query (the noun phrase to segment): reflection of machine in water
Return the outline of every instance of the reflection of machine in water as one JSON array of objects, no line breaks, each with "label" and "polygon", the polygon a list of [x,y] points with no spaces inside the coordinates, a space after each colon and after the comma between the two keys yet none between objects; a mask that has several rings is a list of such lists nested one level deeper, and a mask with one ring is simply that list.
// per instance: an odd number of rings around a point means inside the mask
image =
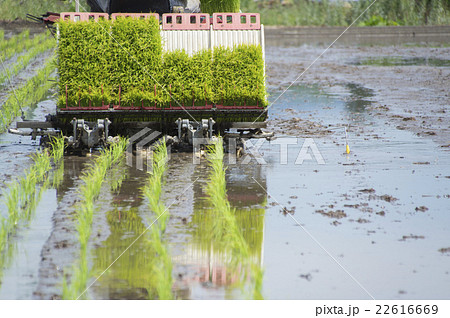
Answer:
[{"label": "reflection of machine in water", "polygon": [[[153,273],[154,259],[150,242],[144,237],[132,244],[145,229],[146,227],[136,208],[132,208],[128,210],[122,210],[118,208],[108,212],[106,216],[110,232],[109,236],[94,252],[93,268],[94,272],[101,272],[109,266],[114,263],[95,285],[92,287],[97,299],[154,299],[152,293],[154,284]],[[128,251],[119,257],[129,246],[131,246]]]},{"label": "reflection of machine in water", "polygon": [[[111,171],[112,175],[108,175],[102,193],[103,198],[96,223],[101,222],[102,236],[90,249],[91,275],[96,276],[116,261],[90,289],[94,299],[153,299],[152,291],[155,284],[152,269],[155,264],[151,244],[144,236],[137,240],[118,260],[117,258],[146,228],[151,213],[140,195],[140,188],[147,179],[144,173],[122,165],[116,172]],[[170,223],[165,236],[173,257],[174,293],[177,298],[199,298],[195,287],[204,284],[214,287],[226,287],[242,283],[242,274],[248,272],[248,268],[240,266],[240,260],[226,250],[226,246],[214,239],[215,218],[212,210],[205,201],[203,189],[204,183],[195,182],[193,192],[193,206],[189,204],[178,211],[172,207],[170,212],[174,222],[181,217],[176,214],[183,210],[191,221],[174,228]],[[237,165],[227,168],[227,186],[229,198],[232,207],[236,207],[236,219],[243,237],[251,249],[247,260],[262,267],[263,256],[264,208],[266,201],[266,193],[252,178],[256,179],[261,185],[266,186],[266,181],[262,171],[262,166],[252,165]],[[87,162],[86,158],[71,157],[65,160],[64,180],[58,190],[58,199],[61,200],[69,190],[75,187],[74,181]],[[193,181],[201,174],[201,180],[206,180],[205,172],[206,160],[201,165],[193,167],[182,158],[177,160],[175,153],[170,163],[177,169],[186,170],[186,177]],[[124,174],[129,174],[118,192],[113,192],[110,188],[111,179]],[[187,239],[180,243],[171,241],[171,235],[181,235]],[[172,180],[169,176],[167,182],[178,184],[178,177]],[[170,183],[165,188],[170,191]],[[208,293],[207,298],[213,298]]]},{"label": "reflection of machine in water", "polygon": [[203,185],[198,183],[194,185],[195,198],[194,203],[194,212],[190,223],[191,227],[191,237],[185,246],[184,253],[174,259],[174,266],[187,267],[187,273],[183,279],[177,281],[177,289],[191,290],[188,294],[192,294],[194,288],[193,284],[198,283],[212,287],[223,287],[244,284],[248,281],[250,268],[247,264],[255,264],[261,268],[263,264],[264,214],[265,214],[266,193],[253,179],[265,187],[266,183],[265,177],[262,172],[262,165],[237,165],[229,167],[227,173],[227,184],[228,198],[232,207],[235,208],[235,218],[242,236],[249,248],[249,255],[241,255],[232,250],[226,240],[225,228],[220,228],[220,217],[209,207],[204,198]]}]

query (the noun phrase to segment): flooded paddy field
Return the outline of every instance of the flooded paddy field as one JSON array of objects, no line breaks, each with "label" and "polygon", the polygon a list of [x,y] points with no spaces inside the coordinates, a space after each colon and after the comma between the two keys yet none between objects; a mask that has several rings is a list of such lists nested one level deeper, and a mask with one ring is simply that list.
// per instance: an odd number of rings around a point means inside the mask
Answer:
[{"label": "flooded paddy field", "polygon": [[[266,299],[447,299],[450,295],[450,144],[449,119],[450,49],[441,43],[426,46],[422,42],[384,46],[346,42],[330,49],[293,84],[289,86],[329,45],[313,39],[308,43],[291,42],[292,34],[284,35],[286,42],[272,42],[269,30],[266,45],[267,81],[270,101],[268,129],[276,132],[276,140],[249,140],[247,154],[233,163],[233,158],[225,154],[227,197],[236,214],[236,220],[249,247],[248,258],[262,270],[262,296]],[[248,289],[252,281],[239,279],[241,273],[250,269],[233,263],[233,256],[224,251],[223,246],[210,240],[215,225],[205,191],[210,170],[205,158],[195,165],[191,153],[173,151],[169,160],[161,199],[171,212],[164,237],[172,263],[172,293],[176,299],[251,299]],[[79,208],[81,177],[94,156],[65,156],[58,181],[43,191],[30,221],[22,223],[9,241],[14,248],[2,260],[0,299],[58,299],[62,298],[64,276],[70,282],[80,254],[76,216]],[[107,172],[99,197],[96,201],[87,253],[90,287],[83,297],[90,299],[149,299],[155,283],[148,254],[149,242],[141,234],[152,225],[148,199],[141,193],[149,175],[122,162]],[[0,147],[2,191],[6,191],[8,182],[30,164],[29,156],[38,149],[38,144],[28,138],[2,134]],[[28,118],[43,119],[45,114],[53,111],[55,102],[50,91],[48,96],[29,112]],[[117,179],[124,179],[118,190],[112,186]],[[346,153],[345,126],[347,131],[350,154]],[[0,206],[2,217],[6,212],[3,201]]]}]

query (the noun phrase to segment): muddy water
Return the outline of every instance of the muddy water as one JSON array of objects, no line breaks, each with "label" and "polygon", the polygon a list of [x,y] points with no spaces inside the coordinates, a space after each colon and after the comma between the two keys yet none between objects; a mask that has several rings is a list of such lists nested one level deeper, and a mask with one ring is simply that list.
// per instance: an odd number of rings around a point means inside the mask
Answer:
[{"label": "muddy water", "polygon": [[37,216],[29,223],[19,229],[19,234],[12,238],[14,248],[14,252],[9,259],[11,263],[9,265],[3,273],[2,287],[0,291],[0,299],[31,299],[32,293],[38,285],[38,281],[41,249],[52,230],[52,216],[56,209],[56,190],[52,189],[44,192],[42,196],[40,204],[36,207]]},{"label": "muddy water", "polygon": [[[448,268],[449,256],[438,251],[449,244],[450,155],[431,141],[422,139],[409,132],[389,127],[381,120],[370,115],[366,108],[370,101],[364,101],[363,96],[368,94],[353,87],[344,86],[333,91],[319,90],[315,87],[297,87],[287,92],[272,110],[274,114],[283,112],[288,107],[302,114],[312,114],[321,120],[334,126],[342,124],[349,125],[349,142],[351,153],[346,155],[344,131],[338,129],[328,138],[314,138],[325,164],[321,165],[315,160],[305,160],[302,165],[294,165],[305,138],[299,139],[299,145],[290,145],[287,164],[280,164],[279,150],[268,143],[261,151],[268,162],[267,187],[271,197],[266,215],[265,252],[265,288],[269,298],[368,298],[372,296],[376,298],[449,298],[447,285],[450,279]],[[282,213],[281,206],[286,207],[296,221]]]},{"label": "muddy water", "polygon": [[[407,130],[402,130],[372,110],[377,101],[377,92],[351,81],[342,80],[334,85],[312,84],[294,85],[270,109],[269,127],[277,132],[278,139],[260,144],[254,141],[256,157],[240,158],[237,164],[229,164],[227,172],[227,185],[230,203],[236,208],[237,218],[244,237],[251,247],[250,257],[263,269],[263,296],[268,299],[362,299],[368,298],[401,299],[429,298],[448,299],[450,295],[449,253],[439,251],[450,247],[450,153],[429,139],[422,138]],[[235,267],[230,265],[230,257],[208,235],[213,225],[203,189],[207,181],[208,167],[204,160],[198,165],[193,164],[191,153],[172,153],[164,187],[163,201],[169,208],[171,216],[165,236],[173,263],[173,293],[177,299],[238,299],[249,297],[244,291],[249,282],[238,282]],[[87,292],[89,299],[148,299],[154,283],[151,276],[153,260],[148,257],[148,240],[139,236],[150,224],[152,217],[139,189],[146,183],[146,173],[127,166],[120,166],[108,175],[97,204],[88,254],[92,280],[112,265]],[[64,161],[64,176],[61,186],[45,191],[31,223],[17,232],[15,253],[10,264],[4,268],[0,294],[1,299],[57,299],[61,297],[63,274],[70,278],[79,254],[75,217],[81,173],[91,157],[66,157]],[[28,155],[36,150],[38,146],[26,139],[1,134],[1,181],[20,173],[29,162]],[[271,72],[269,67],[270,100],[275,100],[281,92],[278,86],[288,72]],[[39,104],[29,118],[42,119],[44,114],[53,110],[54,99]],[[311,158],[295,163],[307,138],[312,138],[319,153],[306,149]],[[268,61],[282,60],[293,51],[268,48]],[[126,176],[119,191],[112,191],[110,184],[120,176]],[[345,153],[344,125],[348,127],[349,154]],[[283,142],[289,144],[286,157],[279,151]],[[447,65],[427,65],[446,70]],[[324,164],[318,162],[319,155]]]}]

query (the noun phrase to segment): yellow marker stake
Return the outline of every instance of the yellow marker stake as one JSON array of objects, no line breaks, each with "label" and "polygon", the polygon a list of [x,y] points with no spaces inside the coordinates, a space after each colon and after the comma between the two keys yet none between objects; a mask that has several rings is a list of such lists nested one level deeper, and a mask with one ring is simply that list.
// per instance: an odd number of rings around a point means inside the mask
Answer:
[{"label": "yellow marker stake", "polygon": [[344,125],[345,136],[346,142],[346,153],[349,154],[350,152],[349,144],[348,143],[347,133],[347,129]]}]

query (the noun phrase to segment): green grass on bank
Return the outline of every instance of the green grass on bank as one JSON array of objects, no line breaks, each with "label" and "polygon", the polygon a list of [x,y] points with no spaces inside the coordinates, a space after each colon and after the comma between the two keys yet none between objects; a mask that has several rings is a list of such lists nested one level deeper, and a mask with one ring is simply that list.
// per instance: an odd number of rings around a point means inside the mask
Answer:
[{"label": "green grass on bank", "polygon": [[240,0],[202,0],[201,3],[201,11],[203,12],[207,12],[211,14],[215,12],[239,12],[240,6]]},{"label": "green grass on bank", "polygon": [[[353,1],[338,0],[334,1],[326,0],[317,1],[309,0],[241,0],[241,10],[244,12],[257,12],[261,13],[261,21],[266,25],[305,26],[347,26],[357,19],[360,14],[374,1],[372,0],[365,0]],[[409,25],[443,25],[450,24],[450,0],[377,0],[361,17],[354,25],[361,26]]]},{"label": "green grass on bank", "polygon": [[[262,22],[266,25],[307,26],[346,26],[352,23],[374,0],[361,0],[357,1],[349,0],[246,0],[240,0],[240,8],[242,12],[259,12],[262,16]],[[356,25],[367,26],[394,25],[450,25],[450,0],[377,0],[374,5],[357,21]],[[58,0],[31,0],[23,1],[18,6],[16,0],[0,0],[0,20],[6,20],[25,19],[27,13],[39,15],[49,11],[59,12],[68,11],[73,11],[75,7],[75,0],[69,0],[64,1]],[[237,0],[204,0],[204,6],[219,3],[223,3],[222,7],[227,8],[237,4]],[[80,2],[83,8],[89,9],[84,0]],[[206,6],[207,11],[212,10]]]},{"label": "green grass on bank", "polygon": [[[38,16],[42,15],[49,11],[52,12],[60,12],[75,11],[75,0],[67,0],[63,1],[59,0],[27,0],[23,1],[11,0],[0,0],[0,20],[7,21],[12,21],[17,19],[24,20],[26,19],[26,15],[27,13]],[[86,1],[81,1],[82,5]]]}]

